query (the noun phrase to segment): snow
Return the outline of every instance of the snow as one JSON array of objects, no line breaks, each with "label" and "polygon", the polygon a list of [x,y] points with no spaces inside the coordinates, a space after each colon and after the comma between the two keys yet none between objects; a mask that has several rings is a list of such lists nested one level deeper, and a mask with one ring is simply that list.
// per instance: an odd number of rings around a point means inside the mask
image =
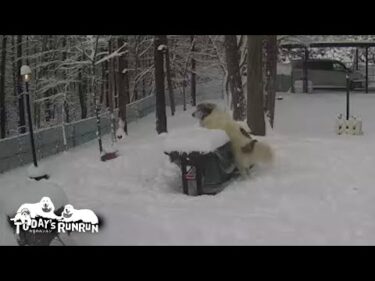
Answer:
[{"label": "snow", "polygon": [[20,71],[21,76],[28,75],[26,74],[30,74],[32,73],[31,68],[27,65],[22,65]]},{"label": "snow", "polygon": [[246,121],[237,121],[237,122],[240,126],[241,127],[246,131],[250,133],[251,133],[251,130],[248,125]]},{"label": "snow", "polygon": [[163,44],[162,44],[158,46],[157,50],[160,51],[167,49],[167,46]]},{"label": "snow", "polygon": [[118,123],[118,127],[116,131],[116,137],[118,142],[123,143],[125,142],[126,136],[126,132],[124,131],[124,127],[125,123],[124,122],[122,119],[119,119]]},{"label": "snow", "polygon": [[124,142],[126,137],[126,134],[123,128],[121,127],[119,127],[116,131],[116,137],[119,142]]},{"label": "snow", "polygon": [[[36,203],[40,201],[42,197],[48,196],[54,204],[56,210],[68,203],[67,195],[59,185],[46,180],[36,181],[28,178],[25,172],[25,168],[16,170],[18,170],[14,175],[12,170],[7,174],[12,174],[17,178],[7,177],[1,177],[0,190],[0,245],[18,245],[9,224],[8,217],[13,217],[21,205],[25,203]],[[75,242],[70,240],[62,234],[62,241],[68,241],[72,244]]]},{"label": "snow", "polygon": [[164,142],[164,150],[167,152],[177,151],[180,152],[185,152],[189,153],[195,151],[206,153],[214,151],[221,146],[228,142],[229,138],[223,130],[212,130],[196,127],[191,128],[175,130],[167,134],[166,138]]},{"label": "snow", "polygon": [[96,65],[112,59],[113,58],[121,56],[127,53],[129,51],[123,51],[121,52],[119,51],[125,47],[127,47],[127,45],[125,42],[122,46],[115,51],[104,57],[99,60],[95,63]]},{"label": "snow", "polygon": [[[194,108],[189,107],[185,112],[178,105],[175,117],[168,116],[168,126],[169,134],[157,135],[155,129],[155,115],[152,113],[128,126],[129,133],[124,143],[118,145],[120,157],[104,163],[99,160],[96,140],[77,148],[43,160],[45,166],[50,168],[50,180],[37,182],[27,179],[25,166],[0,175],[0,211],[7,214],[11,208],[17,209],[21,203],[38,201],[42,196],[50,196],[55,205],[58,198],[66,194],[68,202],[78,209],[91,209],[98,215],[104,218],[104,224],[97,234],[75,233],[71,235],[72,243],[79,245],[367,245],[375,245],[375,191],[374,187],[375,145],[375,128],[374,115],[375,95],[355,93],[351,95],[351,113],[363,120],[364,136],[335,135],[335,121],[338,114],[345,113],[345,92],[317,92],[311,94],[276,93],[284,99],[276,100],[275,129],[267,128],[267,137],[256,137],[267,140],[275,150],[276,158],[272,167],[255,167],[249,179],[235,179],[220,193],[214,196],[207,195],[195,197],[183,195],[179,168],[170,162],[163,152],[165,139],[176,130],[191,130],[196,127],[196,120],[191,117]],[[0,217],[0,245],[16,244],[13,236],[7,227],[4,215]],[[107,135],[103,141],[104,149],[109,145],[111,139]]]},{"label": "snow", "polygon": [[28,167],[27,172],[29,177],[31,178],[35,178],[40,177],[46,175],[45,167],[41,164],[38,164],[38,167],[35,167],[34,164],[32,164]]}]

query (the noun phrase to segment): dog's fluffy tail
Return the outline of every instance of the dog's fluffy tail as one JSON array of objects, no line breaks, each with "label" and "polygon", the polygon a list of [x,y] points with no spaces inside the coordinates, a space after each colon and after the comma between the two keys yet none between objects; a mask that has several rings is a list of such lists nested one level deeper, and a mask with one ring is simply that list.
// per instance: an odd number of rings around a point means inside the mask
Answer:
[{"label": "dog's fluffy tail", "polygon": [[268,164],[273,162],[274,158],[274,154],[273,150],[270,145],[262,141],[258,141],[254,143],[253,158],[257,163],[263,163]]}]

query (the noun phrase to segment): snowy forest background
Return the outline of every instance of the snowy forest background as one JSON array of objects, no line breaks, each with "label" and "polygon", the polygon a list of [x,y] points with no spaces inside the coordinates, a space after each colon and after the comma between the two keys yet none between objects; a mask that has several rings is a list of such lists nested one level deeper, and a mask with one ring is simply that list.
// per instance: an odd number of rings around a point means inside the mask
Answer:
[{"label": "snowy forest background", "polygon": [[[374,203],[375,129],[374,117],[375,87],[367,94],[360,90],[350,91],[350,113],[363,122],[363,135],[336,134],[337,116],[347,109],[347,92],[343,89],[318,89],[311,93],[291,93],[288,88],[278,89],[277,79],[291,85],[289,60],[303,56],[303,51],[281,49],[281,43],[375,41],[375,36],[322,36],[268,35],[264,36],[224,35],[65,35],[0,35],[0,238],[0,245],[18,245],[13,230],[9,227],[8,216],[13,216],[19,206],[27,202],[38,202],[42,196],[50,196],[56,207],[67,204],[92,210],[105,219],[105,225],[98,234],[76,233],[63,237],[65,245],[295,245],[375,245]],[[233,119],[246,121],[256,139],[269,143],[275,152],[275,162],[269,166],[255,166],[247,179],[232,178],[224,190],[214,196],[187,197],[182,194],[181,171],[165,154],[165,142],[173,133],[188,132],[200,124],[193,117],[195,93],[198,101],[212,102],[234,114]],[[24,85],[19,70],[25,63],[31,67],[30,91],[37,157],[49,180],[33,181],[24,165],[32,162],[24,102]],[[363,67],[365,50],[360,48],[309,48],[309,57],[336,58],[352,68],[359,52],[359,66]],[[99,161],[95,136],[98,131],[97,110],[103,115],[103,148],[118,150],[118,157],[111,161]],[[110,115],[117,128],[130,129],[124,142],[110,143]],[[369,50],[369,81],[374,82],[375,47]],[[175,109],[171,97],[177,98]],[[136,115],[137,109],[145,114]]]},{"label": "snowy forest background", "polygon": [[[33,109],[33,120],[35,129],[45,128],[55,125],[84,119],[95,115],[95,99],[97,97],[102,114],[118,111],[118,116],[124,118],[127,104],[151,95],[155,92],[155,79],[154,36],[148,35],[95,36],[83,35],[1,35],[0,78],[0,118],[1,124],[0,139],[26,132],[24,103],[22,99],[23,85],[19,70],[23,64],[28,64],[33,71],[30,87]],[[241,88],[246,84],[246,36],[192,35],[167,35],[162,43],[167,46],[165,55],[166,83],[165,81],[166,95],[181,95],[189,104],[194,91],[195,84],[209,80],[218,73],[224,78],[223,89],[231,101],[238,87],[232,87],[227,74],[231,67],[230,49],[237,53],[242,82]],[[373,40],[375,36],[297,36],[286,35],[277,37],[277,43],[286,42]],[[313,57],[327,57],[339,59],[349,64],[354,60],[354,48],[313,49],[310,54]],[[290,59],[302,55],[294,51],[278,50],[277,63],[288,63]],[[375,52],[370,48],[369,58],[371,64],[375,59]],[[225,48],[232,38],[237,38],[237,44]],[[238,119],[244,119],[244,113],[240,113]],[[243,98],[240,102],[245,103],[246,95],[242,94]],[[360,49],[360,60],[365,59]],[[124,125],[126,131],[126,119]]]}]

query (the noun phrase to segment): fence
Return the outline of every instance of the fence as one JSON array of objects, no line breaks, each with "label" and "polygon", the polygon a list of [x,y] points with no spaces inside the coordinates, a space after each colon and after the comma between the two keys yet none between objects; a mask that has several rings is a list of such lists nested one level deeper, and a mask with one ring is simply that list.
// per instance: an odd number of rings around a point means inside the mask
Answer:
[{"label": "fence", "polygon": [[[34,135],[38,158],[44,158],[77,146],[90,141],[96,138],[96,132],[97,126],[95,117],[89,118],[70,123],[39,130],[35,131]],[[0,140],[0,173],[32,162],[32,157],[28,133]],[[149,114],[155,110],[155,96],[151,95],[127,105],[127,121],[132,122]],[[220,80],[211,80],[210,82],[197,85],[197,100],[220,98],[222,87]],[[101,116],[101,126],[102,134],[110,133],[110,121],[109,116]],[[176,105],[181,105],[183,101],[180,92],[175,91]],[[190,97],[189,87],[186,90],[186,100],[189,105]],[[64,142],[63,128],[65,129],[66,143],[66,148]],[[166,101],[169,106],[169,99],[166,93]]]}]

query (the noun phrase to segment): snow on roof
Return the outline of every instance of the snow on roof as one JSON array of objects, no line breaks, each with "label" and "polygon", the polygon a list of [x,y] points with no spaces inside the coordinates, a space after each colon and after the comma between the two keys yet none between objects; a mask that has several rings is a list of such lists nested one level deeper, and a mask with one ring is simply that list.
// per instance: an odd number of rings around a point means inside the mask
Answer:
[{"label": "snow on roof", "polygon": [[164,143],[164,151],[169,152],[176,151],[189,153],[194,151],[205,152],[211,152],[215,150],[229,141],[227,134],[222,130],[208,129],[197,127],[187,129],[181,130],[175,130],[167,134]]},{"label": "snow on roof", "polygon": [[375,41],[366,41],[350,40],[346,40],[344,41],[322,41],[302,42],[291,42],[281,43],[280,46],[283,47],[290,48],[311,47],[367,47],[365,46],[375,47]]}]

